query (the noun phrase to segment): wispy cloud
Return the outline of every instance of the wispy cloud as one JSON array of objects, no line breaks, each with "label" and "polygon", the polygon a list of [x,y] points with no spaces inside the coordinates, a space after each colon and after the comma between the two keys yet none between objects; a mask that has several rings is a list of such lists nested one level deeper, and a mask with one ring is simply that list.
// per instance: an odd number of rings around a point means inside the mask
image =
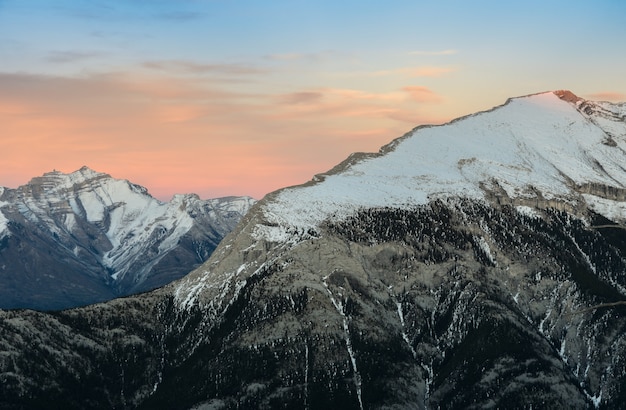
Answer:
[{"label": "wispy cloud", "polygon": [[322,99],[324,94],[319,91],[302,91],[300,92],[295,92],[278,96],[277,99],[280,104],[306,104],[313,103],[317,102]]},{"label": "wispy cloud", "polygon": [[52,63],[71,63],[79,61],[91,59],[103,55],[100,53],[95,52],[75,51],[52,51],[46,56],[45,60]]},{"label": "wispy cloud", "polygon": [[266,60],[287,62],[300,61],[316,62],[328,60],[349,59],[354,57],[350,54],[333,50],[325,50],[320,52],[308,53],[297,53],[299,52],[270,54],[263,56]]},{"label": "wispy cloud", "polygon": [[413,77],[439,77],[452,72],[456,71],[456,69],[449,67],[443,67],[429,66],[427,67],[418,67],[409,71],[408,74]]},{"label": "wispy cloud", "polygon": [[212,74],[245,75],[264,74],[266,70],[251,65],[230,63],[232,64],[224,63],[215,64],[207,63],[201,63],[185,60],[159,60],[157,61],[148,61],[143,63],[143,67],[155,70],[169,72],[173,74],[177,73],[190,74]]},{"label": "wispy cloud", "polygon": [[420,103],[438,103],[443,101],[442,97],[434,92],[428,88],[423,86],[406,86],[401,89],[408,93],[413,100]]},{"label": "wispy cloud", "polygon": [[385,76],[395,76],[418,77],[440,77],[446,74],[456,71],[456,69],[451,67],[427,66],[422,66],[418,67],[405,67],[386,70],[382,70],[364,73],[365,75],[374,77]]},{"label": "wispy cloud", "polygon": [[270,60],[285,61],[292,61],[305,59],[307,55],[306,54],[298,53],[284,53],[280,54],[269,54],[264,57]]},{"label": "wispy cloud", "polygon": [[406,86],[399,90],[378,93],[352,89],[330,88],[323,88],[298,92],[277,96],[276,102],[284,106],[273,113],[273,118],[283,120],[310,117],[308,118],[345,119],[349,118],[358,119],[381,119],[408,122],[416,126],[413,103],[439,103],[443,98],[426,87],[416,86]]},{"label": "wispy cloud", "polygon": [[448,49],[444,50],[434,51],[430,51],[418,50],[409,52],[408,54],[414,56],[442,56],[453,55],[458,53],[458,51],[454,49]]},{"label": "wispy cloud", "polygon": [[598,93],[589,94],[587,97],[592,100],[607,101],[618,102],[622,102],[626,101],[626,94],[619,93],[615,92],[600,92]]},{"label": "wispy cloud", "polygon": [[93,20],[108,21],[112,20],[123,21],[131,21],[154,20],[165,22],[179,23],[183,23],[204,18],[206,15],[202,8],[197,7],[191,2],[176,1],[178,2],[153,0],[149,1],[136,0],[125,2],[96,1],[86,2],[73,2],[69,1],[63,2],[56,2],[51,6],[52,10],[62,14],[85,20]]}]

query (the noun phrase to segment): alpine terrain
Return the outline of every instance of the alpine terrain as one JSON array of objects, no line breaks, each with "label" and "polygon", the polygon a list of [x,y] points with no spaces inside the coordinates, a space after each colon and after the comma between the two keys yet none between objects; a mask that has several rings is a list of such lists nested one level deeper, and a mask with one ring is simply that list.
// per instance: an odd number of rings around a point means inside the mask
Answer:
[{"label": "alpine terrain", "polygon": [[565,90],[511,99],[501,106],[438,126],[421,126],[372,154],[357,154],[306,184],[273,192],[255,205],[203,265],[176,282],[149,293],[63,312],[0,311],[0,408],[47,408],[52,403],[62,403],[63,408],[245,408],[440,409],[519,408],[619,409],[626,401],[626,105],[586,101]]},{"label": "alpine terrain", "polygon": [[223,237],[233,229],[255,200],[247,197],[234,197],[206,200],[201,200],[195,195],[176,195],[169,203],[163,203],[150,196],[145,188],[84,167],[70,175],[55,171],[33,179],[27,184],[16,189],[0,188],[0,308],[63,309],[109,300],[119,296],[154,289],[181,277],[206,260]]}]

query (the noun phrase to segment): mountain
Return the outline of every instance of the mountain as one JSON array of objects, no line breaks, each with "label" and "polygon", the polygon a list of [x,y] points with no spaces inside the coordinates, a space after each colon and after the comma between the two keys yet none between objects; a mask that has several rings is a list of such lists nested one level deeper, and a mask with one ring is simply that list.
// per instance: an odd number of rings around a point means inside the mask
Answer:
[{"label": "mountain", "polygon": [[206,260],[224,236],[231,231],[255,201],[247,197],[235,197],[201,200],[195,195],[177,195],[168,203],[161,202],[150,196],[145,188],[84,167],[70,174],[54,171],[32,179],[29,183],[16,189],[0,188],[0,308],[63,309],[112,299],[119,296],[151,290],[181,277]]},{"label": "mountain", "polygon": [[277,191],[256,204],[203,265],[176,282],[152,292],[78,309],[49,313],[18,311],[0,311],[0,408],[43,408],[53,401],[67,408],[441,408],[445,409],[520,408],[620,409],[626,401],[626,248],[623,222],[626,218],[626,105],[586,101],[564,90],[511,99],[502,106],[439,126],[419,127],[373,154],[357,154],[306,184]]}]

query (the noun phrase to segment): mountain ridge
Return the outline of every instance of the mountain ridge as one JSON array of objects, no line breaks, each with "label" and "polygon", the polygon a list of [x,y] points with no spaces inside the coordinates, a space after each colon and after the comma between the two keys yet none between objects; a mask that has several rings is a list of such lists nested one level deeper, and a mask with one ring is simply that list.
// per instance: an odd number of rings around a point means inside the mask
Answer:
[{"label": "mountain ridge", "polygon": [[494,111],[509,104],[513,100],[541,95],[542,94],[554,94],[565,101],[574,102],[584,100],[568,90],[557,90],[555,91],[548,91],[533,93],[521,96],[508,98],[505,102],[501,104],[488,109],[464,115],[453,119],[443,124],[423,124],[415,127],[401,136],[394,139],[380,148],[378,152],[358,152],[352,153],[344,160],[327,171],[315,175],[311,181],[296,185],[279,189],[276,192],[286,189],[299,186],[308,186],[310,183],[315,182],[327,175],[338,173],[362,159],[374,158],[384,154],[394,149],[398,143],[414,134],[416,132],[422,129],[445,126],[469,118]]},{"label": "mountain ridge", "polygon": [[[441,175],[450,174],[451,171],[456,172],[444,161],[438,161],[446,165],[437,168],[433,158],[440,156],[439,153],[446,150],[450,150],[449,146],[437,148],[440,151],[432,150],[429,153],[430,157],[423,155],[419,158],[428,164],[433,170],[427,170],[420,175],[415,174],[413,178],[424,179],[414,184],[407,183],[407,193],[409,190],[409,186],[415,186],[414,192],[425,192],[425,185],[429,180],[433,186],[426,191],[431,191],[429,195],[436,195],[437,187],[441,184],[454,184],[446,189],[456,188],[466,190],[475,197],[482,197],[485,193],[476,191],[477,182],[482,182],[486,188],[492,188],[496,190],[503,188],[509,197],[523,198],[524,194],[523,189],[527,189],[532,186],[532,180],[538,176],[545,181],[538,181],[544,183],[544,188],[548,188],[543,197],[549,199],[559,194],[566,196],[572,193],[567,181],[564,180],[568,178],[575,182],[601,182],[607,185],[615,185],[615,181],[610,180],[612,175],[599,175],[601,174],[607,174],[603,168],[586,165],[591,175],[598,174],[593,180],[588,181],[575,170],[569,170],[571,175],[567,175],[567,161],[560,160],[559,166],[566,170],[558,169],[555,172],[564,174],[562,177],[553,175],[553,170],[550,162],[542,158],[543,153],[536,149],[531,145],[526,144],[518,148],[520,151],[526,149],[527,152],[522,152],[528,159],[521,157],[517,158],[513,157],[508,157],[498,154],[507,150],[501,147],[500,151],[494,150],[490,152],[478,149],[478,155],[455,153],[457,160],[453,167],[462,168],[469,169],[469,176],[461,175],[457,172],[456,175],[451,175],[451,179],[445,180],[441,180]],[[528,96],[511,99],[504,104],[491,110],[470,115],[453,121],[445,125],[439,126],[433,126],[419,127],[382,148],[380,153],[376,154],[358,154],[354,155],[330,171],[324,174],[318,174],[312,182],[306,184],[307,187],[315,187],[317,182],[321,182],[322,178],[326,181],[333,178],[340,179],[336,176],[341,174],[340,170],[358,169],[359,164],[370,161],[375,162],[381,157],[381,153],[385,155],[392,154],[395,149],[398,145],[407,143],[407,141],[414,140],[420,137],[425,140],[427,136],[422,134],[428,133],[436,135],[442,127],[447,131],[461,122],[473,121],[478,123],[476,128],[480,128],[479,119],[484,115],[490,113],[500,113],[512,104],[522,105],[521,102],[528,101],[539,102],[534,105],[549,104],[553,104],[561,99],[553,93],[541,93]],[[578,111],[575,106],[563,103],[572,109],[566,109],[562,107],[569,116],[577,121],[577,126],[581,128],[589,127],[592,134],[596,140],[596,144],[607,141],[608,136],[597,128],[594,130],[585,118],[578,117]],[[499,188],[497,184],[491,187],[486,185],[498,181],[498,175],[479,175],[475,176],[477,170],[480,173],[481,169],[472,169],[470,168],[483,167],[488,174],[494,165],[501,167],[501,171],[506,171],[513,175],[514,185],[510,186],[503,185]],[[465,153],[475,151],[480,147],[480,141],[470,141],[462,147]],[[286,192],[294,192],[301,188],[296,186],[277,191],[274,195],[278,198],[287,196]],[[534,169],[527,163],[530,161],[543,161],[545,164],[544,169]],[[551,145],[546,145],[552,152],[547,153],[558,157],[558,148],[552,142]],[[492,161],[492,164],[486,164],[484,160],[484,155],[495,155],[500,157]],[[619,171],[619,166],[615,161],[614,155],[609,155],[607,159],[612,160],[612,164],[606,164],[612,166],[613,170]],[[354,189],[348,189],[346,186],[341,189],[337,188],[338,192],[349,192],[354,195]],[[403,201],[411,203],[415,202],[419,198],[414,198],[408,197]],[[514,138],[506,142],[515,146],[516,142]],[[507,161],[515,160],[519,163],[509,165]],[[376,198],[387,198],[386,194],[379,194]],[[559,126],[564,128],[569,125],[563,121]],[[534,193],[528,192],[525,196],[534,197]],[[525,177],[524,181],[514,182],[521,177]],[[610,147],[611,144],[602,144],[601,148],[606,147]],[[424,197],[419,199],[422,204],[427,199]],[[420,152],[413,147],[409,152]],[[624,181],[622,176],[622,180],[618,182],[624,187]],[[583,150],[582,148],[577,152],[572,152],[579,155]],[[389,177],[381,172],[379,177]],[[533,108],[531,103],[527,103],[528,108]],[[626,109],[622,106],[622,117]],[[398,175],[393,176],[400,179],[400,173],[398,170]],[[534,111],[540,111],[541,107],[537,107]],[[398,198],[397,202],[402,202],[403,198]],[[345,201],[347,205],[353,198]],[[473,177],[477,181],[468,181]],[[447,141],[450,146],[455,144]],[[384,188],[384,184],[377,185]],[[434,145],[432,140],[429,145]],[[403,163],[408,162],[405,158]],[[503,181],[510,184],[510,181]],[[556,189],[556,192],[549,192]],[[449,168],[444,168],[447,164]],[[539,170],[542,175],[538,175]],[[347,173],[343,171],[343,176]],[[367,192],[367,188],[362,189]],[[394,196],[398,197],[397,192]],[[304,215],[307,213],[302,210]],[[618,149],[624,149],[619,146]],[[603,151],[599,154],[605,154]],[[589,130],[582,130],[586,132]]]},{"label": "mountain ridge", "polygon": [[[77,171],[67,174],[57,171],[48,172],[15,189],[4,188],[0,198],[0,235],[6,244],[0,249],[5,283],[12,283],[5,292],[2,307],[66,308],[73,305],[72,286],[79,286],[78,293],[88,293],[77,299],[84,304],[152,289],[183,275],[195,265],[204,261],[223,236],[232,229],[239,219],[255,201],[248,197],[232,197],[202,200],[195,194],[174,195],[170,202],[162,202],[152,197],[144,187],[83,167]],[[34,288],[49,294],[62,293],[69,298],[66,304],[60,294],[45,304],[38,304],[35,296],[28,296],[25,292],[29,279]],[[48,285],[45,290],[34,284],[44,280]],[[27,273],[28,280],[20,284],[20,273]],[[55,283],[55,276],[64,284]],[[55,257],[43,255],[47,251]],[[71,272],[71,278],[64,271]]]}]

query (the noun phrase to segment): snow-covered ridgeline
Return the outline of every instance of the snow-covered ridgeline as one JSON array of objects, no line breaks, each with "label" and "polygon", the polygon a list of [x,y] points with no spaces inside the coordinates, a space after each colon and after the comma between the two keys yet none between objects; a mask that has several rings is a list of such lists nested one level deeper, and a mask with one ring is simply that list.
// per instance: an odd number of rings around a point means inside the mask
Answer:
[{"label": "snow-covered ridgeline", "polygon": [[[55,171],[33,179],[29,185],[22,187],[23,193],[22,198],[25,208],[37,218],[47,222],[47,226],[56,231],[60,228],[54,224],[51,212],[65,212],[65,228],[70,234],[75,227],[77,218],[85,218],[88,222],[101,225],[112,248],[102,256],[102,263],[115,271],[114,279],[121,279],[132,259],[137,257],[135,250],[137,246],[149,243],[152,237],[162,238],[167,234],[168,238],[159,244],[159,250],[165,252],[176,246],[178,239],[188,231],[193,224],[193,219],[183,210],[180,201],[163,203],[150,196],[145,189],[124,180],[118,180],[85,167],[73,173],[65,174]],[[44,194],[40,195],[34,194],[28,195],[28,191],[38,189],[33,187],[40,187]]]},{"label": "snow-covered ridgeline", "polygon": [[[323,221],[330,218],[344,218],[363,208],[382,207],[413,207],[437,198],[460,196],[473,199],[485,199],[485,190],[481,187],[503,190],[511,198],[534,198],[539,195],[548,200],[578,201],[581,197],[575,190],[576,186],[595,183],[619,188],[626,187],[626,173],[622,167],[626,160],[626,124],[624,117],[581,113],[578,108],[582,102],[572,103],[562,100],[552,92],[514,99],[496,109],[466,117],[441,126],[419,128],[400,140],[394,141],[392,149],[381,155],[366,157],[338,172],[323,176],[319,182],[282,190],[262,208],[268,224],[259,228],[255,234],[259,238],[283,242],[290,231],[314,229]],[[604,103],[603,107],[623,114],[624,107]],[[610,129],[611,142],[605,129]]]},{"label": "snow-covered ridgeline", "polygon": [[[23,217],[36,224],[44,226],[56,237],[73,238],[81,233],[87,223],[96,227],[105,236],[100,239],[100,263],[111,271],[113,280],[120,281],[131,268],[136,270],[135,262],[149,251],[151,256],[148,264],[143,263],[143,272],[147,272],[167,253],[178,246],[180,239],[190,231],[194,225],[211,223],[216,232],[227,233],[232,227],[233,221],[245,214],[255,201],[248,197],[231,197],[202,200],[195,194],[175,195],[170,202],[162,202],[149,195],[146,189],[128,181],[115,179],[106,174],[84,167],[69,174],[54,171],[32,179],[29,184],[4,192],[9,199],[3,204],[14,207]],[[6,226],[5,217],[0,213],[0,233]],[[205,256],[199,255],[200,260]]]}]

